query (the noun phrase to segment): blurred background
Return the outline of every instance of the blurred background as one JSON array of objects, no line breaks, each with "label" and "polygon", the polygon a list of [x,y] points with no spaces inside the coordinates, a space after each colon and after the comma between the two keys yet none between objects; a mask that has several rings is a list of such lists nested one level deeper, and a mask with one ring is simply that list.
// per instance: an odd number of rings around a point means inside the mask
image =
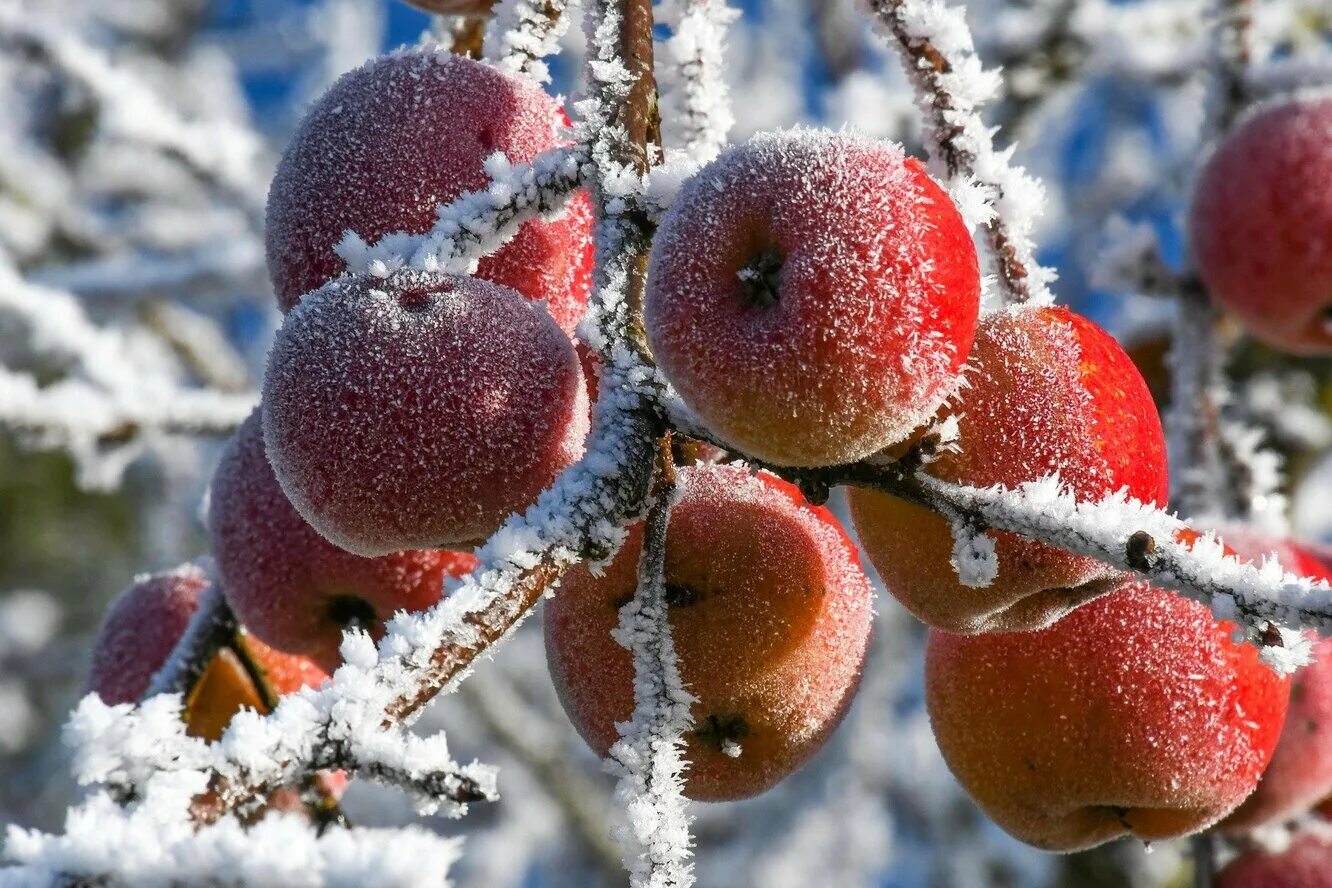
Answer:
[{"label": "blurred background", "polygon": [[[266,350],[279,320],[263,261],[263,209],[271,171],[306,104],[340,74],[385,49],[416,42],[431,24],[428,16],[392,0],[0,0],[0,823],[58,829],[74,793],[59,730],[84,681],[88,648],[106,603],[138,573],[164,569],[206,553],[199,511],[220,444],[253,404]],[[1057,296],[1107,326],[1130,350],[1161,399],[1167,397],[1166,330],[1171,304],[1141,293],[1154,242],[1170,265],[1182,261],[1178,217],[1202,148],[1207,9],[1197,0],[976,0],[965,4],[983,59],[1006,70],[1006,93],[993,104],[992,122],[1049,191],[1041,231],[1042,261],[1059,269]],[[875,645],[855,707],[828,747],[804,770],[761,799],[694,807],[701,885],[1044,886],[1185,885],[1190,873],[1183,847],[1119,843],[1082,856],[1050,857],[1012,841],[985,820],[954,784],[935,748],[921,702],[922,628],[882,594]],[[469,836],[459,883],[480,886],[615,885],[624,878],[608,833],[611,782],[568,725],[548,683],[538,617],[424,719],[423,729],[447,728],[456,759],[500,764],[502,801],[432,827]],[[914,99],[897,65],[848,0],[747,0],[729,41],[737,140],[759,130],[801,123],[853,128],[920,148]],[[1290,508],[1299,536],[1332,542],[1332,368],[1329,361],[1291,359],[1243,342],[1236,353],[1234,408],[1255,423],[1286,460]],[[1332,8],[1323,0],[1258,3],[1256,30],[1273,88],[1332,70]],[[345,803],[352,821],[371,826],[415,819],[397,794],[357,784]],[[575,94],[583,39],[575,26],[553,68],[556,92]]]}]

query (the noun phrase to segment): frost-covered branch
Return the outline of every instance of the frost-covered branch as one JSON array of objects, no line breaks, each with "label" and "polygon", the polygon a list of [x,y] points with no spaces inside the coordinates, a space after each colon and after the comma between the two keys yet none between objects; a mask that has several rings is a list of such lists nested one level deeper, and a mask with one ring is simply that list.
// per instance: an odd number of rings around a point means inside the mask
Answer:
[{"label": "frost-covered branch", "polygon": [[524,74],[539,83],[547,83],[550,79],[549,71],[543,59],[557,50],[560,39],[568,29],[570,7],[576,4],[567,0],[497,0],[484,36],[483,56],[502,70],[512,74]]},{"label": "frost-covered branch", "polygon": [[666,119],[680,126],[678,138],[690,156],[700,163],[711,161],[726,143],[728,133],[734,123],[725,77],[725,58],[727,30],[739,14],[722,0],[672,0],[659,8],[659,20],[671,27],[671,36],[664,44],[664,54],[669,64],[660,66],[660,75],[664,88],[662,100]]},{"label": "frost-covered branch", "polygon": [[90,463],[106,446],[120,445],[144,434],[225,435],[233,431],[253,407],[254,394],[182,387],[166,370],[145,366],[126,330],[94,325],[79,301],[66,292],[29,283],[0,256],[0,315],[9,330],[23,331],[25,348],[66,368],[67,376],[42,386],[34,375],[0,366],[0,426],[19,433],[36,446],[65,448]]},{"label": "frost-covered branch", "polygon": [[[1217,616],[1243,625],[1248,640],[1260,645],[1274,667],[1287,670],[1303,663],[1309,647],[1294,630],[1307,627],[1332,636],[1332,589],[1327,582],[1294,576],[1271,557],[1258,566],[1227,554],[1213,533],[1199,533],[1176,516],[1117,492],[1099,501],[1082,501],[1054,475],[1010,489],[1000,486],[978,488],[940,480],[923,470],[942,442],[938,434],[926,435],[898,461],[865,461],[823,468],[788,468],[750,460],[751,464],[797,483],[811,502],[824,502],[833,486],[852,485],[883,491],[941,514],[954,524],[958,547],[969,553],[968,575],[979,582],[994,551],[976,539],[991,530],[1014,533],[1139,574],[1161,587],[1173,590],[1209,605]],[[667,408],[674,427],[699,438],[711,439],[678,401],[670,401]],[[1272,625],[1282,629],[1279,639],[1272,638]]]},{"label": "frost-covered branch", "polygon": [[918,500],[961,510],[987,528],[1021,534],[1141,575],[1161,587],[1171,589],[1209,605],[1218,618],[1231,620],[1244,626],[1248,639],[1264,645],[1264,656],[1284,671],[1300,664],[1306,651],[1294,631],[1273,646],[1270,640],[1270,625],[1296,629],[1304,626],[1332,635],[1332,588],[1325,582],[1299,577],[1285,570],[1274,558],[1256,565],[1225,554],[1223,544],[1210,533],[1194,540],[1189,527],[1178,518],[1120,494],[1094,502],[1081,502],[1055,477],[1027,483],[1015,489],[965,487],[920,474]]},{"label": "frost-covered branch", "polygon": [[404,265],[448,273],[473,274],[479,261],[507,243],[529,219],[561,212],[574,192],[585,184],[590,171],[588,158],[582,149],[560,147],[540,154],[530,163],[511,164],[501,153],[490,156],[484,167],[492,182],[485,188],[463,194],[450,203],[439,207],[433,228],[424,235],[401,232],[388,234],[371,246],[350,230],[334,249],[353,271],[385,275]]},{"label": "frost-covered branch", "polygon": [[682,793],[686,764],[683,759],[684,735],[691,725],[690,708],[693,699],[683,684],[671,632],[665,582],[666,539],[672,502],[677,489],[669,435],[660,444],[651,504],[646,517],[636,594],[621,610],[615,640],[631,652],[634,669],[634,710],[629,721],[617,725],[621,736],[609,751],[607,769],[618,778],[616,797],[624,809],[629,822],[616,830],[634,888],[682,888],[693,884],[687,803]]},{"label": "frost-covered branch", "polygon": [[1214,133],[1222,134],[1229,130],[1238,115],[1252,98],[1246,77],[1253,60],[1252,32],[1253,20],[1253,0],[1218,0],[1214,13],[1216,20],[1213,25],[1212,118],[1211,126]]},{"label": "frost-covered branch", "polygon": [[862,0],[877,30],[898,52],[917,93],[917,101],[926,122],[926,140],[935,174],[946,183],[960,206],[970,209],[968,221],[982,226],[1005,302],[1050,302],[1053,298],[1047,287],[1055,273],[1037,262],[1032,234],[1044,198],[1042,185],[1010,162],[1012,149],[997,151],[992,132],[981,117],[981,110],[998,92],[1002,84],[997,71],[983,69],[962,11],[937,0]]}]

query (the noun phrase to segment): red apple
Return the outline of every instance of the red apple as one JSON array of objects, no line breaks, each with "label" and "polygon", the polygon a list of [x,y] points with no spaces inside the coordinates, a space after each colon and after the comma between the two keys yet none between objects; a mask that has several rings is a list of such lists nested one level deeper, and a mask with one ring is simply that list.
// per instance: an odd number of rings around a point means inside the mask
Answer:
[{"label": "red apple", "polygon": [[[839,722],[856,689],[870,631],[872,595],[853,546],[827,509],[809,505],[794,486],[766,474],[753,475],[738,466],[702,465],[679,469],[681,498],[672,509],[666,547],[666,581],[673,637],[683,681],[696,699],[692,707],[693,729],[686,737],[686,793],[697,800],[741,799],[762,792],[802,765],[816,751]],[[547,606],[545,629],[550,672],[566,712],[589,745],[603,757],[620,735],[615,725],[633,714],[633,666],[630,653],[612,638],[621,607],[634,596],[642,539],[641,523],[604,572],[594,575],[585,565],[572,568]]]},{"label": "red apple", "polygon": [[587,393],[574,346],[541,305],[528,302],[515,291],[482,280],[403,269],[385,278],[346,276],[305,297],[284,323],[271,352],[264,387],[264,431],[269,461],[292,505],[320,534],[340,548],[374,557],[408,549],[454,548],[483,542],[511,513],[524,509],[581,455],[589,421]]},{"label": "red apple", "polygon": [[[1220,825],[1227,832],[1243,832],[1258,826],[1281,823],[1305,812],[1332,792],[1332,638],[1316,641],[1313,664],[1299,670],[1293,678],[1289,708],[1278,746],[1255,792]],[[1237,549],[1244,558],[1257,559],[1274,551],[1285,568],[1297,574],[1315,579],[1332,579],[1332,572],[1301,544],[1270,539],[1261,534],[1231,528],[1224,532],[1226,541]]]},{"label": "red apple", "polygon": [[762,134],[725,152],[686,183],[653,240],[646,306],[647,332],[654,357],[686,403],[711,431],[747,455],[781,465],[818,466],[855,461],[903,439],[952,393],[971,344],[979,306],[979,267],[968,229],[948,196],[901,147],[840,132],[796,130]]},{"label": "red apple", "polygon": [[[1161,423],[1145,382],[1114,339],[1094,323],[1062,307],[1020,307],[987,315],[980,324],[969,364],[968,387],[940,414],[958,419],[957,453],[945,453],[927,469],[942,480],[981,487],[998,484],[1012,487],[1056,473],[1080,500],[1096,500],[1121,489],[1146,502],[1164,505],[1167,493],[1166,451]],[[1103,563],[1012,534],[994,533],[999,571],[988,587],[963,586],[952,565],[954,539],[948,521],[936,513],[887,494],[865,489],[849,490],[851,513],[862,544],[891,593],[928,625],[954,632],[1014,631],[1041,628],[1112,587],[1118,573]]]},{"label": "red apple", "polygon": [[1325,835],[1307,834],[1296,838],[1289,848],[1277,853],[1246,851],[1230,863],[1216,877],[1215,888],[1332,888],[1332,844]]},{"label": "red apple", "polygon": [[1233,810],[1253,791],[1276,746],[1287,707],[1290,684],[1259,661],[1256,648],[1232,641],[1233,625],[1216,621],[1203,605],[1141,583],[1133,583],[1075,610],[1051,627],[1031,632],[960,635],[931,629],[926,649],[926,700],[937,741],[949,768],[976,802],[1000,827],[1022,841],[1051,851],[1075,851],[1128,834],[1149,841],[1173,838],[1206,828]]},{"label": "red apple", "polygon": [[343,629],[353,623],[377,637],[382,634],[383,622],[398,610],[420,611],[439,601],[445,579],[471,571],[477,560],[468,553],[440,550],[403,551],[368,559],[348,552],[323,539],[296,511],[283,493],[265,455],[260,410],[256,408],[229,443],[214,476],[210,492],[208,524],[222,588],[237,615],[254,634],[281,649],[309,656],[331,673],[340,662],[339,648]]},{"label": "red apple", "polygon": [[[266,231],[268,265],[282,310],[289,311],[304,295],[347,270],[334,248],[349,229],[370,243],[398,230],[424,235],[435,224],[437,207],[491,182],[483,163],[497,151],[513,162],[528,162],[541,152],[564,143],[567,121],[559,105],[530,80],[505,74],[494,67],[431,47],[400,51],[375,59],[341,77],[309,110],[281,161],[269,194]],[[591,279],[591,208],[586,194],[573,197],[566,213],[557,219],[527,221],[512,241],[480,263],[477,275],[546,303],[562,328],[570,333],[583,314]]]},{"label": "red apple", "polygon": [[1196,184],[1188,218],[1188,228],[1199,271],[1213,299],[1240,320],[1256,336],[1280,348],[1299,354],[1332,354],[1332,220],[1332,95],[1320,93],[1269,103],[1256,110],[1223,139],[1205,165]]}]

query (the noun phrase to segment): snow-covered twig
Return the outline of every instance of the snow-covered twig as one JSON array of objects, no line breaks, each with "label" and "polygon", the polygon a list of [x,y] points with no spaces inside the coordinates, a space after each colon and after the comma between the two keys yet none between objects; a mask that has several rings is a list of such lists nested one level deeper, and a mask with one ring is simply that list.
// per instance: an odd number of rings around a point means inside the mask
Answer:
[{"label": "snow-covered twig", "polygon": [[624,809],[629,822],[616,830],[634,888],[682,888],[693,884],[687,803],[683,795],[685,763],[683,759],[684,735],[691,725],[690,707],[693,699],[682,682],[671,632],[665,582],[666,539],[672,502],[677,491],[669,435],[660,444],[651,505],[646,516],[636,595],[620,611],[620,623],[613,636],[631,653],[634,669],[634,711],[629,721],[617,725],[621,736],[609,751],[607,769],[618,778],[616,797]]},{"label": "snow-covered twig", "polygon": [[[982,226],[1005,302],[1047,303],[1054,299],[1047,288],[1055,273],[1037,262],[1032,233],[1044,199],[1041,183],[1010,163],[1012,149],[1000,152],[994,147],[992,130],[984,123],[980,111],[1000,89],[999,72],[984,69],[974,49],[972,37],[962,12],[937,0],[862,0],[878,31],[898,52],[917,93],[917,100],[926,123],[926,140],[935,173],[959,196],[979,188],[990,211],[981,218],[967,220]],[[961,206],[977,206],[976,199],[959,198]]]},{"label": "snow-covered twig", "polygon": [[1226,350],[1219,341],[1217,330],[1219,317],[1196,274],[1180,278],[1169,359],[1171,370],[1171,404],[1164,417],[1171,465],[1180,467],[1172,479],[1171,503],[1184,515],[1223,518],[1230,508],[1220,505],[1229,499],[1226,472],[1216,445],[1224,392]]},{"label": "snow-covered twig", "polygon": [[567,0],[497,0],[484,36],[483,56],[501,69],[513,74],[524,74],[539,83],[547,83],[550,79],[549,71],[543,59],[555,52],[569,25],[569,7],[575,5]]},{"label": "snow-covered twig", "polygon": [[1324,53],[1318,56],[1270,59],[1259,65],[1250,65],[1245,74],[1244,86],[1254,99],[1280,94],[1297,92],[1305,89],[1322,88],[1332,82],[1332,53]]},{"label": "snow-covered twig", "polygon": [[576,190],[584,184],[591,168],[585,152],[578,148],[554,148],[537,156],[531,163],[511,164],[501,153],[490,156],[484,167],[492,182],[486,188],[466,193],[438,208],[436,221],[430,232],[423,235],[400,232],[388,234],[371,246],[350,230],[335,248],[352,271],[385,275],[405,265],[456,274],[473,274],[479,261],[508,242],[528,219],[560,213]]},{"label": "snow-covered twig", "polygon": [[726,143],[728,133],[734,122],[725,77],[725,57],[727,29],[739,14],[722,0],[672,0],[659,8],[659,20],[670,26],[672,35],[664,44],[665,55],[670,64],[659,67],[659,75],[664,87],[662,101],[665,119],[680,124],[679,138],[688,154],[701,164],[711,160]]},{"label": "snow-covered twig", "polygon": [[231,434],[251,411],[257,398],[253,393],[235,394],[203,389],[183,389],[172,386],[148,386],[135,391],[109,391],[77,379],[66,379],[48,386],[39,386],[34,377],[0,368],[0,425],[28,436],[40,446],[67,448],[76,454],[107,442],[122,442],[142,433],[220,437]]},{"label": "snow-covered twig", "polygon": [[906,486],[919,486],[915,499],[958,509],[989,529],[1018,533],[1144,576],[1160,587],[1171,589],[1209,605],[1218,617],[1242,624],[1249,640],[1264,645],[1264,656],[1288,672],[1307,651],[1294,642],[1295,632],[1274,647],[1270,640],[1270,624],[1290,629],[1313,628],[1332,635],[1332,589],[1327,582],[1299,577],[1284,570],[1274,558],[1257,565],[1224,554],[1224,544],[1208,533],[1193,541],[1189,526],[1177,518],[1119,493],[1094,502],[1082,502],[1054,476],[1015,488],[973,488],[919,475]]},{"label": "snow-covered twig", "polygon": [[[980,488],[939,480],[922,469],[938,441],[928,435],[896,462],[869,461],[825,468],[791,468],[749,461],[798,485],[811,502],[823,502],[834,485],[850,485],[880,490],[939,513],[963,529],[960,545],[979,552],[968,538],[991,530],[1015,533],[1138,574],[1158,585],[1208,604],[1218,617],[1243,624],[1248,640],[1262,646],[1264,655],[1278,668],[1287,670],[1303,663],[1309,647],[1294,630],[1307,627],[1332,636],[1332,588],[1328,583],[1292,575],[1271,558],[1258,566],[1227,554],[1213,533],[1197,533],[1179,518],[1120,492],[1098,501],[1082,501],[1054,475],[1012,489],[999,486]],[[674,427],[699,438],[711,439],[677,400],[666,405]],[[984,551],[973,565],[978,572],[987,568]],[[1272,639],[1270,626],[1283,627],[1281,639]]]},{"label": "snow-covered twig", "polygon": [[1216,20],[1213,26],[1213,66],[1211,98],[1211,130],[1218,135],[1226,132],[1252,97],[1248,87],[1247,73],[1252,66],[1253,52],[1251,33],[1253,22],[1253,0],[1218,0],[1214,13]]},{"label": "snow-covered twig", "polygon": [[183,388],[168,373],[143,367],[124,331],[95,326],[77,299],[65,292],[29,283],[0,256],[0,315],[13,329],[26,331],[25,345],[48,360],[55,359],[67,367],[70,375],[48,385],[40,385],[34,376],[0,366],[0,425],[18,432],[38,446],[67,448],[76,455],[95,455],[104,444],[128,441],[141,434],[227,435],[236,428],[253,407],[254,394]]},{"label": "snow-covered twig", "polygon": [[1317,384],[1311,375],[1299,373],[1280,376],[1264,373],[1245,379],[1236,397],[1237,407],[1246,418],[1267,430],[1278,443],[1297,449],[1315,452],[1332,446],[1332,419],[1316,406]]}]

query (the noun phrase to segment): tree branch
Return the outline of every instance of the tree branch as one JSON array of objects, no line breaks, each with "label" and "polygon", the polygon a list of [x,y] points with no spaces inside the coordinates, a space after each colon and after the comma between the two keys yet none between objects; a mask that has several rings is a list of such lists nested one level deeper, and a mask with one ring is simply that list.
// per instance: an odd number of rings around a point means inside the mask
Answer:
[{"label": "tree branch", "polygon": [[634,888],[685,888],[693,884],[688,814],[682,788],[686,764],[683,758],[684,734],[691,725],[690,708],[693,699],[683,685],[672,637],[666,593],[666,550],[670,511],[676,492],[676,474],[669,432],[659,443],[651,502],[647,513],[635,595],[621,610],[615,639],[631,652],[634,668],[634,711],[608,754],[610,769],[618,778],[616,799],[636,816],[615,830]]}]

